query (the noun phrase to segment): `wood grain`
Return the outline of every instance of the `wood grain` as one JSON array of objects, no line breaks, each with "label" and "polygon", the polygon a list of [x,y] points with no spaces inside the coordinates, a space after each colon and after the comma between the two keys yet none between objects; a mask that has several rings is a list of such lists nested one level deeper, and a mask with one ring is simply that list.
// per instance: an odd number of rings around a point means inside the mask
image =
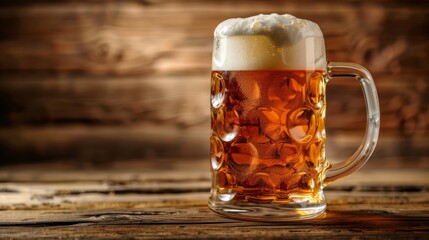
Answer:
[{"label": "wood grain", "polygon": [[[287,1],[170,0],[78,1],[17,1],[0,1],[0,238],[15,239],[57,239],[61,238],[124,239],[225,239],[236,238],[259,239],[343,239],[347,238],[424,239],[429,237],[429,138],[429,108],[425,99],[429,92],[429,31],[429,2],[424,0],[324,1],[297,0]],[[325,191],[329,208],[323,216],[312,220],[279,224],[237,221],[220,217],[208,209],[207,200],[211,183],[208,158],[209,118],[209,82],[213,28],[226,18],[284,11],[317,22],[324,32],[329,60],[355,62],[366,66],[375,77],[381,105],[381,133],[378,146],[372,158],[360,171],[327,187]],[[350,156],[360,143],[365,123],[363,99],[358,85],[347,79],[335,79],[328,86],[327,156],[330,161],[343,160]]]},{"label": "wood grain", "polygon": [[[4,7],[0,14],[0,20],[11,28],[4,28],[3,33],[6,37],[0,44],[0,51],[8,61],[1,61],[0,69],[7,70],[31,71],[82,72],[96,74],[140,74],[153,71],[160,72],[178,72],[207,71],[211,64],[212,31],[218,23],[227,18],[274,12],[284,9],[293,14],[318,22],[325,33],[329,58],[336,61],[353,61],[366,65],[374,72],[426,72],[427,59],[424,54],[428,49],[425,28],[428,22],[427,13],[427,4],[403,5],[397,3],[381,2],[377,3],[345,1],[328,6],[322,2],[292,1],[285,3],[268,3],[264,1],[253,1],[258,7],[245,1],[225,1],[221,4],[216,1],[159,1],[141,5],[139,1],[119,1],[87,3],[87,2],[48,2],[41,4],[28,4]],[[360,14],[366,14],[363,19]]]},{"label": "wood grain", "polygon": [[[387,136],[383,139],[393,138],[394,145],[383,146],[384,139],[378,146],[388,151],[377,156],[400,159],[405,155],[418,159],[426,159],[429,153],[427,146],[421,147],[420,141],[426,137],[429,130],[429,108],[425,98],[429,93],[428,42],[429,6],[427,1],[405,1],[393,0],[361,1],[351,0],[328,3],[321,1],[289,1],[285,2],[249,1],[220,1],[170,0],[148,1],[126,0],[122,1],[10,1],[0,3],[0,155],[0,163],[47,160],[103,162],[121,159],[144,159],[152,157],[201,157],[207,155],[206,139],[194,137],[197,132],[205,133],[209,119],[208,92],[213,30],[218,23],[227,18],[274,12],[286,12],[314,21],[319,24],[324,33],[329,60],[357,62],[368,68],[375,77],[381,105],[381,132]],[[359,86],[350,80],[337,79],[328,84],[328,115],[327,122],[330,138],[344,132],[359,135],[365,128],[365,109]],[[146,126],[154,127],[159,133],[142,130]],[[342,144],[336,144],[338,151],[345,155]],[[358,138],[351,140],[356,143]],[[146,135],[141,137],[137,133]]]},{"label": "wood grain", "polygon": [[[1,123],[6,126],[69,124],[79,124],[120,125],[144,123],[153,123],[174,125],[182,127],[202,126],[209,122],[209,73],[190,75],[152,75],[141,77],[111,78],[77,77],[73,79],[58,80],[51,77],[19,77],[4,77],[8,79],[0,82],[0,104],[6,107]],[[423,135],[429,130],[429,108],[421,96],[429,94],[429,86],[421,79],[414,79],[413,75],[397,75],[401,82],[392,83],[391,75],[376,75],[377,84],[381,108],[381,131],[400,132],[410,135],[414,134]],[[352,79],[334,79],[329,83],[327,92],[328,118],[328,124],[331,130],[349,130],[364,131],[366,122],[364,115],[365,109],[362,93],[358,84]]]},{"label": "wood grain", "polygon": [[[147,160],[158,158],[169,159],[173,161],[180,161],[187,158],[205,158],[208,162],[209,150],[208,138],[211,130],[208,126],[204,128],[178,129],[174,127],[151,125],[129,125],[122,127],[108,127],[80,126],[36,128],[32,129],[24,128],[12,128],[0,130],[1,164],[17,164],[27,161],[31,163],[41,161],[64,162],[78,168],[84,168],[96,166],[119,166],[123,161],[136,159]],[[427,157],[427,151],[429,147],[429,141],[427,136],[416,138],[407,138],[383,133],[380,137],[378,146],[373,155],[375,166],[397,167],[406,166],[413,166],[428,167]],[[330,134],[327,143],[327,157],[333,161],[345,159],[352,155],[362,141],[363,133],[355,134],[348,132]],[[403,163],[397,162],[405,158],[409,159]],[[27,160],[28,156],[31,156],[31,161]]]},{"label": "wood grain", "polygon": [[429,229],[429,183],[426,170],[391,170],[387,171],[371,170],[361,171],[330,186],[325,190],[328,201],[328,211],[321,217],[308,221],[284,223],[280,224],[237,221],[220,217],[210,211],[206,206],[210,182],[210,173],[199,166],[191,170],[183,166],[172,170],[153,171],[149,170],[106,171],[94,170],[87,172],[64,170],[55,171],[37,170],[18,170],[15,175],[4,169],[0,171],[0,209],[0,234],[7,238],[119,238],[158,239],[173,238],[232,238],[236,237],[259,238],[320,238],[377,237],[390,238],[398,237],[417,238],[427,236]]}]

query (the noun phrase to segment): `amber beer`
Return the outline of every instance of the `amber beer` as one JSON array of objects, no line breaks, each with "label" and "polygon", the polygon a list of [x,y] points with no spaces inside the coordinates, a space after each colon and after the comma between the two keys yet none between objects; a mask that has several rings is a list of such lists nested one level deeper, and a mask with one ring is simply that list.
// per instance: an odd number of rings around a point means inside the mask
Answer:
[{"label": "amber beer", "polygon": [[[380,123],[378,98],[371,74],[363,67],[355,63],[327,62],[323,33],[316,23],[287,14],[261,14],[245,18],[232,18],[219,23],[214,32],[211,80],[211,135],[210,140],[212,184],[208,205],[211,210],[223,216],[247,220],[268,221],[283,221],[307,219],[319,216],[327,208],[322,187],[352,173],[365,164],[374,150],[377,141]],[[367,128],[361,145],[351,157],[342,162],[330,164],[325,158],[325,116],[326,112],[325,89],[327,80],[338,77],[348,77],[359,82],[362,88],[367,112]]]},{"label": "amber beer", "polygon": [[210,141],[211,145],[211,162],[216,180],[218,195],[220,199],[260,203],[286,203],[295,201],[298,196],[300,201],[307,196],[313,200],[318,198],[326,168],[328,164],[325,157],[325,72],[317,70],[289,70],[269,71],[260,70],[256,71],[213,71],[211,78],[211,115],[212,133]]}]

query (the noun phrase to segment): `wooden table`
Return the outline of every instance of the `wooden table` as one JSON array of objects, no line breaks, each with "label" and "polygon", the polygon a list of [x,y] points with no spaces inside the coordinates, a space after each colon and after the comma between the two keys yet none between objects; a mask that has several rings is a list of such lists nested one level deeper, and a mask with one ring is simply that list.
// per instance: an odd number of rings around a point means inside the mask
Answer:
[{"label": "wooden table", "polygon": [[429,179],[427,169],[392,169],[388,170],[362,169],[358,172],[329,186],[326,190],[328,209],[324,215],[316,219],[298,222],[270,223],[248,222],[226,219],[215,214],[208,209],[207,202],[210,184],[210,177],[206,159],[195,162],[173,162],[169,165],[164,159],[162,167],[157,167],[157,161],[152,161],[151,166],[144,163],[124,167],[120,164],[101,170],[82,170],[75,166],[66,168],[44,165],[17,167],[1,167],[0,172],[0,237],[17,239],[26,238],[131,238],[154,239],[182,238],[186,239],[205,238],[305,238],[348,238],[352,237],[409,238],[429,238]]}]

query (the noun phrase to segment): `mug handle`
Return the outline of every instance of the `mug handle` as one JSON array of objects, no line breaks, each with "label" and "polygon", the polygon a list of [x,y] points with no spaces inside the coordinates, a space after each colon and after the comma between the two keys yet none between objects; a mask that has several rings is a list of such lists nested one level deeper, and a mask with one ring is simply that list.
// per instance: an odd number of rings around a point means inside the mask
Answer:
[{"label": "mug handle", "polygon": [[348,175],[356,171],[366,163],[374,150],[378,139],[380,122],[379,102],[375,85],[372,77],[368,70],[358,64],[342,62],[330,62],[328,65],[328,74],[329,78],[346,77],[354,78],[358,80],[363,90],[367,115],[367,123],[364,137],[359,147],[353,155],[348,159],[342,162],[333,164],[326,173],[325,184],[326,185],[338,179]]}]

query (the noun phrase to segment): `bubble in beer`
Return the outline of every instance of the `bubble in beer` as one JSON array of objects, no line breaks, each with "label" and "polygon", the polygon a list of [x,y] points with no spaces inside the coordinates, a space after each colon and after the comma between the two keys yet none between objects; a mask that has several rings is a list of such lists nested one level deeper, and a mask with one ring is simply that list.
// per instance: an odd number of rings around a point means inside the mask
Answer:
[{"label": "bubble in beer", "polygon": [[325,89],[324,76],[319,72],[313,72],[309,78],[307,89],[308,89],[307,92],[309,101],[312,105],[314,107],[317,109],[321,108],[324,104],[324,97]]},{"label": "bubble in beer", "polygon": [[213,107],[215,108],[219,108],[222,104],[224,100],[225,96],[225,83],[223,78],[219,73],[215,72],[216,73],[213,73],[211,81],[211,102]]},{"label": "bubble in beer", "polygon": [[239,117],[238,113],[234,110],[225,111],[225,109],[221,108],[219,108],[216,114],[216,130],[220,138],[224,141],[228,142],[232,140],[237,136],[239,129]]},{"label": "bubble in beer", "polygon": [[217,136],[212,136],[210,139],[210,145],[211,161],[211,165],[213,169],[213,170],[217,170],[221,167],[224,160],[224,150],[222,142]]},{"label": "bubble in beer", "polygon": [[312,139],[316,131],[316,118],[315,114],[311,108],[307,107],[301,107],[290,113],[287,123],[288,129],[291,137],[296,141],[302,143],[306,143]]}]

